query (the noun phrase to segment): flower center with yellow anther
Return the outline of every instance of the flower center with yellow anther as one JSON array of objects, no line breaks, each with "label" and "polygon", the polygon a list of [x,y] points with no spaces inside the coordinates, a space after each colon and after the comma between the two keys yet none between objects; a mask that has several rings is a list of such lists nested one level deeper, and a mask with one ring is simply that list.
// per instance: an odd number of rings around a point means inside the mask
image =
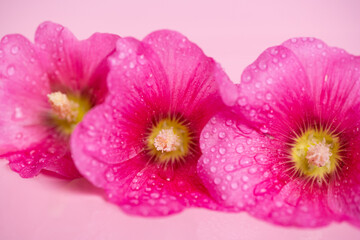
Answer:
[{"label": "flower center with yellow anther", "polygon": [[51,115],[50,120],[53,125],[55,125],[60,132],[68,134],[71,134],[74,129],[76,124],[80,122],[86,113],[86,112],[90,110],[91,106],[90,102],[87,98],[72,94],[65,94],[59,91],[53,92],[47,95],[49,102],[51,106]]},{"label": "flower center with yellow anther", "polygon": [[309,177],[320,182],[325,181],[327,176],[335,171],[341,161],[340,152],[340,143],[337,135],[324,129],[309,129],[302,133],[294,139],[291,150],[291,160],[294,164],[294,168],[296,172],[303,176]]},{"label": "flower center with yellow anther", "polygon": [[187,126],[186,122],[175,118],[164,118],[150,128],[149,134],[147,138],[147,145],[148,151],[152,159],[157,162],[161,164],[175,163],[184,160],[184,157],[188,154],[191,149],[191,145],[193,144],[191,134]]},{"label": "flower center with yellow anther", "polygon": [[155,138],[154,141],[154,145],[157,150],[163,152],[168,152],[175,151],[179,148],[181,144],[180,137],[174,133],[173,127],[169,128],[171,129],[162,129],[159,133]]}]

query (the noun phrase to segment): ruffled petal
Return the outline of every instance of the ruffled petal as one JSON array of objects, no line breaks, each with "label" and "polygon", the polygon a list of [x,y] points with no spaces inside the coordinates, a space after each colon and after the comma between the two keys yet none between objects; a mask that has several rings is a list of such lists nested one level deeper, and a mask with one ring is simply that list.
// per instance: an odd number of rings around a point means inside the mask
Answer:
[{"label": "ruffled petal", "polygon": [[[139,117],[139,122],[130,122],[128,116],[123,117],[121,106],[116,104],[119,100],[115,97],[109,97],[106,104],[100,105],[89,111],[81,123],[79,123],[73,134],[72,143],[75,158],[77,158],[77,154],[87,154],[96,159],[105,163],[112,164],[128,161],[139,153],[144,150],[144,143],[140,140],[145,137],[144,135],[147,125],[141,124],[143,120]],[[82,164],[87,165],[89,163],[77,160],[77,164],[80,169],[83,168]],[[145,116],[145,121],[147,117]]]},{"label": "ruffled petal", "polygon": [[116,95],[119,100],[119,102],[128,105],[127,108],[131,108],[135,111],[142,112],[148,112],[152,111],[161,112],[167,112],[170,104],[169,85],[163,72],[152,51],[145,47],[142,43],[135,39],[131,38],[127,38],[118,40],[116,53],[109,57],[109,62],[111,69],[108,78],[108,87],[111,94]]},{"label": "ruffled petal", "polygon": [[287,130],[291,131],[299,125],[303,124],[303,119],[311,115],[312,110],[312,103],[309,94],[306,90],[309,86],[309,82],[305,72],[295,55],[289,49],[280,46],[270,48],[263,52],[255,62],[246,68],[241,77],[241,84],[238,85],[239,96],[235,108],[239,115],[243,115],[250,121],[257,124],[253,125],[266,134],[273,134],[284,133],[281,135],[288,135]]},{"label": "ruffled petal", "polygon": [[72,160],[67,137],[63,137],[52,131],[43,141],[34,144],[26,149],[6,154],[4,156],[9,162],[10,168],[21,175],[19,176],[26,178],[33,177],[39,174],[41,170],[47,170],[70,179],[81,177]]},{"label": "ruffled petal", "polygon": [[[220,67],[210,58],[206,57],[198,47],[177,33],[168,31],[160,31],[151,34],[142,42],[132,38],[118,39],[116,52],[109,59],[110,70],[108,78],[108,88],[110,93],[104,104],[89,112],[83,121],[79,124],[72,137],[72,145],[75,162],[80,171],[95,185],[106,189],[110,200],[121,206],[127,212],[136,214],[153,216],[166,215],[181,211],[184,207],[199,206],[214,209],[221,209],[213,200],[197,175],[196,164],[200,154],[198,140],[202,128],[214,113],[225,107],[221,100],[219,89],[220,84],[224,89],[227,85],[235,88]],[[146,138],[151,127],[162,118],[179,116],[186,121],[191,132],[194,144],[192,151],[184,159],[183,163],[166,166],[154,162],[148,152]],[[165,61],[167,53],[170,62]],[[159,48],[164,49],[165,53],[161,52]],[[235,101],[229,97],[229,102]]]},{"label": "ruffled petal", "polygon": [[53,90],[90,91],[86,94],[92,95],[94,103],[95,104],[103,100],[107,91],[106,84],[106,76],[108,72],[108,68],[106,60],[107,56],[115,50],[115,45],[116,41],[119,37],[115,35],[96,33],[86,40],[78,41],[74,35],[66,28],[58,24],[46,22],[39,26],[35,35],[35,42],[44,60],[42,63],[48,74]]},{"label": "ruffled petal", "polygon": [[[169,83],[169,90],[171,97],[171,110],[180,112],[186,116],[211,116],[222,107],[222,103],[220,99],[218,82],[223,81],[231,82],[225,78],[221,68],[217,66],[213,59],[206,56],[198,46],[190,41],[184,36],[177,32],[166,30],[152,32],[142,41],[146,44],[154,51],[161,65]],[[207,122],[201,122],[201,127]]]},{"label": "ruffled petal", "polygon": [[130,38],[122,39],[117,42],[117,51],[109,60],[111,67],[108,82],[110,91],[117,94],[121,93],[124,99],[137,99],[141,98],[150,109],[155,109],[159,112],[164,112],[179,113],[193,123],[195,129],[203,127],[213,113],[214,113],[224,106],[220,99],[219,86],[230,86],[235,89],[219,65],[218,65],[210,58],[206,57],[202,51],[196,46],[179,33],[168,31],[159,31],[151,34],[142,42]]},{"label": "ruffled petal", "polygon": [[161,166],[150,162],[150,158],[147,154],[143,141],[148,123],[149,116],[126,113],[126,105],[122,104],[116,96],[109,96],[105,104],[100,105],[89,112],[75,130],[71,138],[72,152],[75,163],[80,172],[96,186],[106,189],[110,200],[116,203],[129,213],[155,216],[172,214],[180,211],[187,206],[201,206],[213,209],[218,207],[211,198],[197,175],[196,164],[197,155],[192,159],[188,158],[186,164],[175,169],[165,169]]},{"label": "ruffled petal", "polygon": [[[187,165],[179,171],[167,170],[165,171],[158,167],[149,165],[145,167],[143,164],[144,159],[140,157],[116,166],[113,166],[111,172],[115,172],[116,179],[122,183],[122,187],[118,185],[114,187],[110,182],[106,189],[107,189],[109,200],[121,206],[122,209],[129,213],[146,216],[158,216],[167,215],[179,212],[186,207],[193,206],[204,207],[214,209],[219,207],[209,196],[206,190],[197,176],[194,166],[190,167]],[[136,170],[132,170],[138,164],[143,167]],[[133,174],[123,174],[124,172],[128,173],[132,172]]]},{"label": "ruffled petal", "polygon": [[309,92],[317,114],[330,119],[338,117],[342,118],[345,113],[354,106],[360,103],[359,94],[360,90],[359,63],[355,61],[355,57],[338,48],[328,46],[323,42],[317,39],[309,38],[294,38],[282,44],[292,51],[299,60],[305,72],[309,79],[309,85],[306,90]]},{"label": "ruffled petal", "polygon": [[332,220],[332,215],[327,206],[326,190],[315,187],[313,192],[303,179],[293,179],[285,166],[286,161],[278,161],[287,157],[284,146],[281,142],[254,130],[239,120],[238,116],[230,112],[224,112],[213,117],[203,131],[201,137],[201,147],[203,154],[198,163],[198,173],[207,188],[214,198],[223,205],[247,211],[254,216],[282,225],[291,225],[307,227],[314,227],[328,224]]},{"label": "ruffled petal", "polygon": [[41,68],[39,55],[37,56],[35,47],[25,38],[20,35],[8,35],[3,38],[0,44],[0,108],[2,112],[0,119],[0,130],[3,135],[0,139],[0,154],[6,152],[13,151],[26,148],[33,143],[40,141],[44,138],[47,130],[46,126],[42,125],[42,113],[49,108],[47,101],[46,94],[49,93],[49,86],[46,78],[46,74]]},{"label": "ruffled petal", "polygon": [[[337,214],[339,220],[346,220],[357,226],[360,226],[360,179],[359,175],[360,167],[360,160],[359,162],[360,150],[359,148],[360,144],[360,118],[359,114],[360,110],[360,104],[354,104],[346,113],[346,117],[342,118],[343,125],[339,129],[344,129],[341,135],[344,140],[344,148],[347,150],[342,153],[342,162],[340,163],[340,167],[337,171],[336,177],[331,182],[329,188],[328,202],[332,211]],[[355,61],[351,61],[356,65],[351,69],[348,68],[350,73],[354,74],[353,78],[359,85],[360,79],[360,68],[355,66],[360,66],[360,57],[357,57]]]}]

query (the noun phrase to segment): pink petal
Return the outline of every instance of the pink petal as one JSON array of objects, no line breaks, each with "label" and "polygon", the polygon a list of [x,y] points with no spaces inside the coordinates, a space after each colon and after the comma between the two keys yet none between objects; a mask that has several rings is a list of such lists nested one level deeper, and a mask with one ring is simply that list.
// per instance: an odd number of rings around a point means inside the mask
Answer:
[{"label": "pink petal", "polygon": [[[151,32],[143,41],[155,52],[169,83],[169,89],[171,96],[171,108],[175,111],[181,112],[186,116],[197,115],[211,115],[215,113],[220,106],[218,85],[217,82],[225,81],[232,82],[227,79],[224,80],[224,75],[221,74],[222,70],[216,66],[214,60],[206,56],[198,46],[190,41],[184,36],[177,32],[166,30]],[[221,79],[217,78],[221,75]]]},{"label": "pink petal", "polygon": [[70,154],[70,150],[67,139],[53,132],[44,140],[38,143],[35,143],[31,146],[29,148],[4,155],[4,156],[9,162],[11,169],[19,173],[21,177],[27,178],[35,176],[39,174],[42,169],[47,170],[60,175],[64,177],[72,179],[73,178],[80,177],[79,173],[76,169],[73,162]]},{"label": "pink petal", "polygon": [[99,106],[90,111],[74,131],[71,142],[72,146],[72,153],[77,167],[81,173],[95,185],[107,189],[109,200],[118,204],[129,213],[154,216],[172,214],[180,211],[187,206],[201,206],[214,209],[218,207],[209,196],[196,172],[196,156],[192,159],[188,158],[186,164],[173,171],[164,170],[163,167],[150,162],[149,156],[144,151],[144,139],[149,117],[139,114],[136,120],[131,107],[129,112],[125,112],[127,105],[123,106],[117,97],[110,95],[105,104]]},{"label": "pink petal", "polygon": [[239,95],[236,108],[238,113],[245,116],[250,122],[257,123],[257,127],[267,134],[271,134],[281,132],[288,128],[293,129],[304,119],[304,113],[313,111],[311,98],[306,90],[309,85],[309,81],[300,63],[292,52],[285,47],[279,46],[270,48],[263,52],[255,62],[246,68],[241,77],[241,82],[238,86]]},{"label": "pink petal", "polygon": [[240,210],[245,210],[257,217],[282,225],[291,225],[311,227],[326,225],[332,220],[332,215],[327,207],[326,192],[323,188],[314,188],[313,192],[309,192],[309,187],[301,180],[292,179],[284,164],[279,159],[285,158],[286,148],[282,143],[250,128],[239,121],[237,116],[225,111],[213,117],[203,131],[201,137],[201,147],[203,154],[198,163],[198,173],[207,188],[214,198],[222,204],[229,207],[233,206]]},{"label": "pink petal", "polygon": [[91,94],[95,95],[94,99],[96,104],[99,98],[103,100],[107,91],[105,83],[106,76],[108,72],[106,61],[107,56],[114,51],[116,40],[120,37],[110,34],[104,34],[96,33],[86,40],[78,41],[72,33],[61,25],[49,22],[46,22],[40,25],[35,35],[35,41],[43,58],[43,64],[48,73],[51,82],[54,88],[70,88],[70,90],[77,90],[82,91],[87,88],[93,88]]},{"label": "pink petal", "polygon": [[219,109],[223,107],[219,93],[219,85],[233,86],[222,70],[212,59],[205,56],[201,50],[194,44],[178,33],[169,31],[159,31],[149,35],[142,43],[134,39],[122,39],[117,42],[117,52],[110,59],[111,70],[108,81],[110,91],[117,94],[121,93],[124,99],[137,99],[141,98],[151,109],[156,109],[159,111],[180,113],[194,123],[194,128],[201,128],[209,118],[203,118],[198,116],[210,116]]},{"label": "pink petal", "polygon": [[4,136],[0,140],[0,154],[6,152],[12,151],[25,148],[34,143],[39,141],[45,137],[47,127],[41,124],[42,118],[41,113],[45,111],[48,106],[46,95],[49,91],[49,86],[44,72],[41,68],[34,46],[26,39],[20,35],[8,35],[3,38],[0,45],[0,97],[1,95],[0,107],[2,111],[0,118],[0,130]]},{"label": "pink petal", "polygon": [[323,42],[319,40],[311,38],[296,38],[286,41],[283,45],[292,51],[300,61],[309,79],[309,86],[307,89],[316,107],[316,111],[323,116],[333,118],[342,114],[347,111],[360,102],[359,95],[360,86],[359,67],[359,61],[356,64],[355,57],[338,48],[330,47]]},{"label": "pink petal", "polygon": [[[184,207],[197,206],[213,209],[223,208],[213,201],[197,175],[196,166],[200,153],[199,147],[197,142],[202,128],[214,113],[225,107],[221,100],[219,92],[219,85],[224,88],[230,86],[236,90],[220,67],[210,58],[206,57],[198,47],[179,34],[171,31],[159,31],[150,35],[142,42],[132,38],[118,39],[117,44],[117,50],[109,59],[110,71],[108,78],[108,86],[110,93],[104,104],[90,111],[74,132],[71,142],[75,163],[81,173],[97,186],[106,189],[110,201],[114,202],[130,213],[151,216],[166,215],[181,211]],[[180,116],[188,122],[195,142],[194,151],[187,156],[183,164],[166,168],[153,162],[146,149],[146,137],[149,129],[157,120],[171,116]],[[230,103],[235,98],[228,98]]]},{"label": "pink petal", "polygon": [[[339,220],[346,220],[358,226],[360,225],[360,176],[359,178],[360,164],[359,157],[360,153],[359,149],[360,141],[360,122],[359,120],[360,104],[354,104],[347,113],[343,119],[342,117],[343,124],[339,129],[344,129],[341,135],[346,149],[342,154],[342,164],[341,164],[335,179],[330,183],[328,199],[329,206],[333,212],[339,216]],[[355,68],[357,70],[355,79],[360,79],[360,68]],[[356,66],[360,66],[360,59],[359,56],[355,62]],[[359,94],[358,89],[356,94]]]}]

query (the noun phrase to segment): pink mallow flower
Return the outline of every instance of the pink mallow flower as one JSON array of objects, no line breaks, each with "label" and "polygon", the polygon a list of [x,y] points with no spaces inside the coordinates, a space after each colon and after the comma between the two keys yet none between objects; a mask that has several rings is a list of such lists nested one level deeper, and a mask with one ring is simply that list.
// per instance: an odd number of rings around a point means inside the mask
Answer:
[{"label": "pink mallow flower", "polygon": [[199,146],[199,137],[202,129],[211,117],[225,107],[220,96],[218,84],[225,85],[231,84],[226,75],[212,58],[205,56],[201,49],[179,33],[164,30],[152,33],[141,42],[132,38],[120,39],[117,43],[117,52],[109,58],[110,68],[108,79],[109,95],[104,103],[90,111],[74,132],[71,143],[75,163],[81,173],[96,186],[105,189],[109,200],[119,205],[128,213],[149,216],[167,215],[178,212],[189,206],[199,206],[213,209],[217,208],[200,179],[196,171],[197,161],[201,154]]},{"label": "pink mallow flower", "polygon": [[236,101],[230,102],[231,110],[222,112],[212,118],[202,132],[200,141],[203,154],[198,164],[198,171],[213,197],[225,206],[231,206],[244,210],[257,217],[281,225],[312,227],[327,225],[332,221],[347,221],[359,225],[360,214],[360,59],[347,53],[341,49],[329,47],[321,41],[311,38],[291,39],[279,46],[269,48],[252,64],[243,71],[241,83],[237,85],[238,96]]},{"label": "pink mallow flower", "polygon": [[114,35],[96,33],[86,40],[78,41],[69,30],[60,25],[45,21],[36,31],[34,44],[21,35],[16,34],[4,36],[0,44],[0,108],[2,113],[0,117],[0,131],[2,135],[0,139],[0,158],[8,158],[11,169],[17,172],[23,177],[33,177],[43,170],[49,171],[67,178],[72,178],[80,176],[73,163],[70,151],[69,138],[74,128],[88,110],[103,101],[107,92],[106,78],[108,71],[107,56],[115,50],[115,44],[118,37]]}]

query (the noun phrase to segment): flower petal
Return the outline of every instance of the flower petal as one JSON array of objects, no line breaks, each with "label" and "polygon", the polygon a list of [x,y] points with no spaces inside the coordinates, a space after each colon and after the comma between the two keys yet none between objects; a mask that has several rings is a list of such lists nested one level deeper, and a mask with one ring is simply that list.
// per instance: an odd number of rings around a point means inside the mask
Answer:
[{"label": "flower petal", "polygon": [[33,145],[26,149],[6,154],[4,157],[9,160],[9,164],[10,168],[21,175],[19,176],[26,178],[33,177],[39,174],[42,169],[47,170],[53,172],[70,179],[80,177],[79,173],[76,169],[71,157],[69,146],[67,138],[61,137],[57,133],[53,132],[47,138],[40,142]]},{"label": "flower petal", "polygon": [[190,41],[184,36],[177,32],[166,30],[151,32],[143,41],[155,52],[169,83],[169,89],[171,96],[171,109],[182,113],[186,116],[211,115],[215,113],[219,108],[220,98],[217,81],[221,81],[217,77],[223,77],[222,70],[216,64],[213,59],[206,56],[198,46]]},{"label": "flower petal", "polygon": [[290,131],[303,123],[304,115],[307,111],[312,111],[312,105],[309,99],[311,99],[306,91],[309,85],[308,79],[300,63],[292,52],[286,48],[281,46],[270,48],[263,52],[255,62],[246,68],[241,77],[241,84],[238,85],[239,96],[237,102],[236,109],[239,115],[243,115],[250,121],[257,124],[256,127],[267,134],[273,134],[284,131],[284,129],[290,129]]},{"label": "flower petal", "polygon": [[338,48],[330,47],[320,40],[311,38],[296,38],[286,41],[283,45],[292,51],[300,61],[309,79],[309,86],[307,89],[313,102],[316,106],[316,110],[319,115],[333,118],[342,114],[350,109],[355,105],[360,103],[359,94],[360,87],[359,62],[355,62],[355,57]]},{"label": "flower petal", "polygon": [[78,41],[72,33],[61,25],[49,22],[45,22],[39,26],[35,36],[35,41],[43,57],[43,64],[48,73],[50,82],[52,83],[54,90],[69,90],[73,90],[83,91],[84,89],[93,88],[91,94],[95,94],[94,100],[98,102],[98,99],[104,100],[104,96],[107,91],[105,81],[108,70],[106,59],[108,55],[112,53],[115,49],[115,45],[116,41],[119,37],[115,35],[96,33],[86,40]]},{"label": "flower petal", "polygon": [[215,199],[227,207],[234,207],[238,210],[246,210],[254,216],[282,225],[291,225],[311,227],[326,225],[332,220],[332,215],[327,207],[326,194],[322,188],[316,188],[312,193],[309,188],[302,180],[291,179],[291,173],[286,171],[286,167],[278,160],[286,157],[284,147],[279,141],[256,131],[243,124],[235,114],[228,112],[222,112],[211,119],[203,131],[201,137],[201,147],[203,154],[198,163],[198,172],[204,184]]},{"label": "flower petal", "polygon": [[44,138],[47,130],[45,126],[41,125],[42,117],[41,113],[46,110],[49,106],[47,102],[46,95],[49,91],[49,86],[46,80],[46,75],[41,68],[35,48],[27,39],[20,35],[7,35],[2,40],[0,44],[0,104],[0,108],[3,112],[0,116],[0,130],[4,136],[0,140],[0,153],[12,151],[26,148],[33,143],[39,141]]}]

